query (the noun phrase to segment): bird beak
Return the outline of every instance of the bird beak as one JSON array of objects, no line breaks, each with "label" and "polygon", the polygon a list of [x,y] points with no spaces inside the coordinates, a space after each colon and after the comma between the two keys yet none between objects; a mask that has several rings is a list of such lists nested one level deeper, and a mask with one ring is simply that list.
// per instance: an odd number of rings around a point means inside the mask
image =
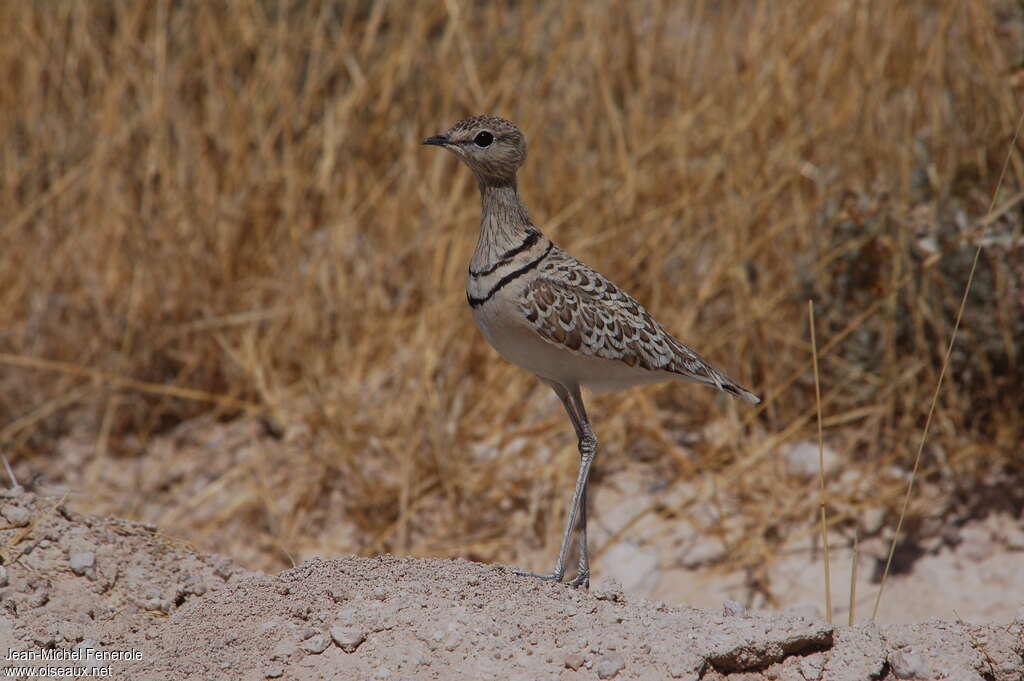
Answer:
[{"label": "bird beak", "polygon": [[441,135],[436,135],[428,138],[423,141],[422,144],[427,145],[443,146],[447,145],[449,141],[449,137],[443,134]]}]

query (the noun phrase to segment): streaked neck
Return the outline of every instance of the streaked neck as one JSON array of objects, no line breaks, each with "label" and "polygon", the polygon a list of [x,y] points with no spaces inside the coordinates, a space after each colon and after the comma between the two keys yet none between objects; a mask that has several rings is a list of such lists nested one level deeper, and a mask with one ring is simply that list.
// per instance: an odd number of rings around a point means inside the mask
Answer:
[{"label": "streaked neck", "polygon": [[480,184],[481,200],[481,224],[480,235],[472,263],[474,267],[484,267],[501,258],[505,253],[520,246],[530,233],[537,231],[531,222],[527,210],[518,193],[515,183],[500,185]]},{"label": "streaked neck", "polygon": [[501,185],[480,184],[482,215],[482,223],[493,222],[498,226],[508,227],[523,226],[532,226],[527,210],[520,197],[515,182]]}]

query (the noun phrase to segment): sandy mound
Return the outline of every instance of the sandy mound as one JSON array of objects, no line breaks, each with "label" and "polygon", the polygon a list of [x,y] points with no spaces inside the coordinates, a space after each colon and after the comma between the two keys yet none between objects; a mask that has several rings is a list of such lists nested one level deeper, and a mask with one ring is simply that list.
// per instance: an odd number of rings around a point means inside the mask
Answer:
[{"label": "sandy mound", "polygon": [[[1024,617],[1004,627],[932,621],[923,624],[846,628],[787,613],[746,612],[731,602],[717,612],[626,598],[614,583],[586,592],[517,576],[507,568],[457,561],[392,558],[316,560],[274,576],[238,570],[226,559],[200,555],[143,525],[71,514],[55,500],[8,492],[0,497],[0,541],[4,566],[0,572],[0,647],[21,656],[80,656],[82,660],[5,661],[4,665],[41,667],[108,666],[114,678],[373,679],[796,679],[1024,679]],[[93,650],[118,651],[129,659],[99,659]]]}]

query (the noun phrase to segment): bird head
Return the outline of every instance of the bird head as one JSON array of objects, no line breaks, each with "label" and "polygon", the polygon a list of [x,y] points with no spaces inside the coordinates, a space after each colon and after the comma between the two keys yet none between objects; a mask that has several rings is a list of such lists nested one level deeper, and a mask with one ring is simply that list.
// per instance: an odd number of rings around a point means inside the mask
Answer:
[{"label": "bird head", "polygon": [[493,185],[514,184],[517,171],[526,159],[526,144],[524,134],[510,121],[494,116],[483,115],[467,118],[458,122],[445,133],[427,138],[422,144],[440,146],[454,153],[473,171],[481,185]]}]

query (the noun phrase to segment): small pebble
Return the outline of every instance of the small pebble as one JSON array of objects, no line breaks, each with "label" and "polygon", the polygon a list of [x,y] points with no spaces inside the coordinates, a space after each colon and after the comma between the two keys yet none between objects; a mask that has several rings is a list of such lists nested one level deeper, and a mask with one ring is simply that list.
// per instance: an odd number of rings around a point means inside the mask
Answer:
[{"label": "small pebble", "polygon": [[202,596],[207,592],[208,586],[203,582],[191,582],[183,589],[183,593],[187,595],[191,594],[192,595]]},{"label": "small pebble", "polygon": [[84,575],[92,569],[95,565],[95,555],[93,551],[73,552],[69,558],[69,564],[72,571],[76,574],[80,576]]},{"label": "small pebble", "polygon": [[583,657],[578,653],[573,653],[566,656],[564,663],[564,666],[569,669],[578,670],[584,663]]},{"label": "small pebble", "polygon": [[365,639],[365,632],[361,629],[357,627],[340,625],[336,624],[330,628],[331,637],[338,646],[344,651],[348,653],[354,652]]},{"label": "small pebble", "polygon": [[304,650],[312,654],[320,654],[328,647],[329,641],[327,637],[320,633],[318,633],[304,641],[301,645]]},{"label": "small pebble", "polygon": [[12,506],[6,506],[0,509],[0,514],[12,525],[16,527],[28,526],[31,517],[28,510],[20,506]]},{"label": "small pebble", "polygon": [[278,663],[276,663],[269,666],[265,672],[263,677],[271,679],[282,677],[284,673],[284,669],[282,665]]},{"label": "small pebble", "polygon": [[734,600],[726,600],[723,604],[723,613],[727,616],[734,617],[742,615],[746,612],[746,608],[740,603]]},{"label": "small pebble", "polygon": [[612,653],[602,657],[598,662],[596,666],[596,671],[599,678],[604,679],[609,679],[615,677],[625,666],[625,662],[621,655],[616,653]]},{"label": "small pebble", "polygon": [[616,579],[610,579],[594,587],[592,592],[597,599],[606,601],[619,602],[624,598],[622,586]]},{"label": "small pebble", "polygon": [[222,558],[213,568],[215,576],[216,575],[227,582],[234,572],[234,567],[229,558]]},{"label": "small pebble", "polygon": [[900,679],[918,679],[929,678],[930,674],[926,671],[926,667],[923,659],[918,655],[901,651],[897,651],[889,656],[889,663],[894,675]]},{"label": "small pebble", "polygon": [[[36,589],[32,595],[28,600],[28,604],[30,608],[35,608],[42,607],[48,603],[50,599],[50,586],[45,584],[36,588]],[[54,647],[51,645],[46,645],[40,647]]]},{"label": "small pebble", "polygon": [[154,612],[161,612],[165,614],[169,614],[172,608],[170,601],[166,599],[154,598],[149,598],[136,601],[136,603],[143,611]]},{"label": "small pebble", "polygon": [[825,446],[819,454],[819,446],[817,442],[810,440],[805,440],[794,445],[789,451],[784,453],[783,458],[790,473],[797,476],[808,478],[820,476],[822,460],[824,464],[824,475],[829,476],[837,472],[841,465],[841,460],[838,454],[830,448]]},{"label": "small pebble", "polygon": [[371,597],[376,600],[382,601],[387,599],[387,591],[382,587],[375,587],[371,593]]}]

